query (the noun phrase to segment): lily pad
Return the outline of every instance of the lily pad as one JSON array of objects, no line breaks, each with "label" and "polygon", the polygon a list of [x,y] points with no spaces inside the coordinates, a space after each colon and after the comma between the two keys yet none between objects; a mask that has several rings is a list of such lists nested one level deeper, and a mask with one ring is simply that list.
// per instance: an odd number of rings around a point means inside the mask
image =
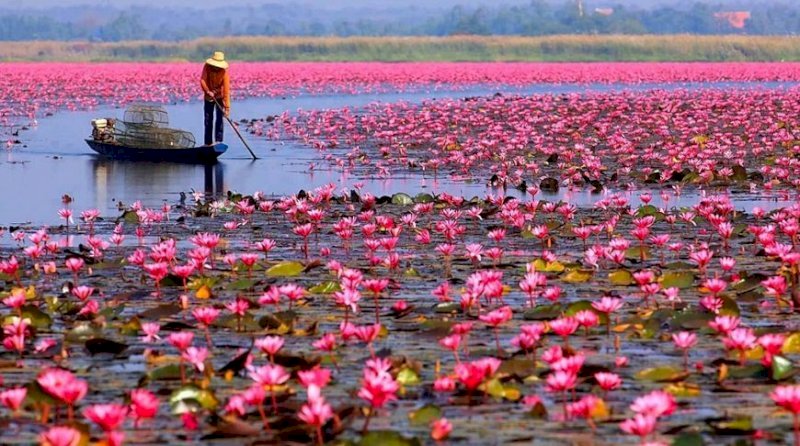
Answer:
[{"label": "lily pad", "polygon": [[662,367],[647,368],[636,373],[635,378],[639,380],[658,382],[676,382],[684,380],[689,374],[681,368],[670,366],[660,366]]},{"label": "lily pad", "polygon": [[795,371],[791,362],[786,358],[782,356],[773,356],[772,360],[771,369],[771,378],[776,381],[781,381],[786,379],[794,375]]},{"label": "lily pad", "polygon": [[323,282],[312,287],[307,291],[311,294],[323,295],[332,294],[336,292],[342,290],[338,282],[329,281],[327,282]]},{"label": "lily pad", "polygon": [[442,417],[442,410],[437,406],[428,404],[408,414],[410,426],[429,426],[434,421]]},{"label": "lily pad", "polygon": [[421,380],[418,374],[413,370],[405,366],[398,374],[396,379],[398,383],[404,386],[407,386],[419,384]]},{"label": "lily pad", "polygon": [[687,271],[667,271],[661,276],[660,280],[663,288],[670,288],[675,287],[681,289],[691,288],[694,284],[695,276],[693,272]]},{"label": "lily pad", "polygon": [[627,286],[635,283],[632,273],[628,270],[624,269],[619,269],[609,273],[608,276],[609,282],[614,285],[623,286]]},{"label": "lily pad", "polygon": [[557,261],[551,262],[546,262],[541,259],[537,259],[532,262],[535,271],[540,272],[550,272],[559,273],[563,272],[566,268],[563,264]]},{"label": "lily pad", "polygon": [[592,278],[593,272],[592,270],[587,270],[582,269],[578,270],[570,270],[564,275],[560,278],[563,282],[570,283],[583,283],[588,281]]},{"label": "lily pad", "polygon": [[119,354],[126,350],[129,346],[126,344],[103,338],[92,338],[85,341],[85,346],[88,352],[92,355],[94,355],[102,353]]},{"label": "lily pad", "polygon": [[395,193],[391,199],[391,203],[395,205],[405,206],[409,206],[415,203],[411,196],[405,193]]},{"label": "lily pad", "polygon": [[360,446],[420,446],[422,443],[417,438],[411,437],[411,438],[402,436],[400,433],[393,431],[371,431],[362,436],[358,444]]},{"label": "lily pad", "polygon": [[190,402],[196,402],[202,408],[208,410],[214,410],[219,404],[218,400],[210,390],[200,388],[193,385],[187,385],[173,391],[169,401],[173,410],[173,414],[180,414],[185,413],[185,403]]},{"label": "lily pad", "polygon": [[270,277],[292,277],[300,275],[305,269],[305,266],[301,263],[294,261],[284,261],[270,267],[266,272],[266,275]]}]

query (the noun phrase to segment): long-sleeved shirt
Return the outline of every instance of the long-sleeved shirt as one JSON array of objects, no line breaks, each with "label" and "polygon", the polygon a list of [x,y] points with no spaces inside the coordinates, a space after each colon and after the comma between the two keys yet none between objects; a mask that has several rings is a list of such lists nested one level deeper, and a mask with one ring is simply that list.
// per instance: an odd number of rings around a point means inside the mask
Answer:
[{"label": "long-sleeved shirt", "polygon": [[205,100],[210,101],[215,99],[222,100],[223,106],[230,109],[230,80],[228,70],[221,69],[204,64],[200,82],[204,91],[210,91],[214,96],[205,95]]}]

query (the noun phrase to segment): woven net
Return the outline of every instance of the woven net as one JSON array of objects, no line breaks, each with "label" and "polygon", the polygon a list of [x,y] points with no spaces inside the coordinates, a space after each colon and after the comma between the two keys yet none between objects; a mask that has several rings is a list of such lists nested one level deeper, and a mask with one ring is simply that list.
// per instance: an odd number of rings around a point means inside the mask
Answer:
[{"label": "woven net", "polygon": [[119,144],[130,147],[139,148],[157,148],[162,149],[173,148],[178,149],[195,147],[196,141],[192,133],[181,130],[168,128],[169,123],[167,111],[159,105],[141,104],[132,104],[126,109],[123,120],[116,121],[113,128],[114,140]]}]

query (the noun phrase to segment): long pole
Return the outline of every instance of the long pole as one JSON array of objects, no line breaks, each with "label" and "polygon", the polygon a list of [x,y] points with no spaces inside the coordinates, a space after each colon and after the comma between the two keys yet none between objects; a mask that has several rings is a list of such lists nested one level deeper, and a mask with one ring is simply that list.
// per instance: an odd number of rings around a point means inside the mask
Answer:
[{"label": "long pole", "polygon": [[225,118],[247,149],[251,155],[254,160],[258,159],[245,140],[239,131],[237,126],[233,122],[224,112],[224,110],[215,97],[214,100],[219,112],[222,113]]}]

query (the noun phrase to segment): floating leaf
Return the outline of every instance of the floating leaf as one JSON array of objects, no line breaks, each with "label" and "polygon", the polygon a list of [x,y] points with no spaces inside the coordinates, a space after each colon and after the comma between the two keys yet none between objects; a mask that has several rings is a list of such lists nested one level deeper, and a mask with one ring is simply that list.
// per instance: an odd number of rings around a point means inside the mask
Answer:
[{"label": "floating leaf", "polygon": [[440,302],[434,308],[435,313],[456,313],[461,311],[460,303],[456,302]]},{"label": "floating leaf", "polygon": [[697,384],[682,382],[678,382],[676,383],[672,383],[667,385],[663,390],[669,393],[676,397],[698,397],[701,393],[701,388]]},{"label": "floating leaf", "polygon": [[614,285],[623,286],[627,286],[635,283],[632,273],[628,270],[624,269],[618,269],[608,274],[608,278],[610,283]]},{"label": "floating leaf", "polygon": [[647,260],[651,258],[650,249],[646,247],[635,246],[635,247],[628,248],[625,252],[625,257],[630,260]]},{"label": "floating leaf", "polygon": [[586,270],[583,269],[579,270],[571,270],[564,275],[560,278],[563,282],[570,283],[583,283],[588,281],[592,278],[593,272],[592,270]]},{"label": "floating leaf", "polygon": [[52,318],[37,307],[33,305],[24,305],[22,308],[22,319],[29,319],[32,326],[38,329],[44,329],[49,328],[52,324]]},{"label": "floating leaf", "polygon": [[550,272],[559,273],[563,272],[566,268],[563,264],[557,261],[551,262],[546,262],[541,259],[537,259],[532,262],[535,271],[540,272]]},{"label": "floating leaf", "polygon": [[172,364],[168,364],[158,368],[151,370],[146,374],[146,378],[153,381],[158,380],[180,380],[181,378],[180,368],[179,364],[174,363]]},{"label": "floating leaf", "polygon": [[781,381],[794,375],[795,371],[791,362],[785,357],[776,355],[772,357],[771,372],[771,376],[773,380],[777,381]]},{"label": "floating leaf", "polygon": [[67,331],[66,340],[69,342],[84,342],[89,339],[102,336],[102,330],[98,328],[90,326],[88,323],[77,323],[68,333]]},{"label": "floating leaf", "polygon": [[782,353],[787,354],[800,354],[800,332],[795,332],[787,336],[782,347]]},{"label": "floating leaf", "polygon": [[770,370],[760,364],[751,364],[753,365],[739,366],[729,366],[727,375],[731,378],[736,379],[750,378],[759,379],[765,379],[770,377]]},{"label": "floating leaf", "polygon": [[414,411],[408,413],[409,423],[412,426],[429,426],[434,421],[442,417],[442,410],[437,406],[428,404]]},{"label": "floating leaf", "polygon": [[138,224],[140,221],[137,212],[131,210],[129,211],[125,211],[117,220],[117,222],[123,221],[122,222],[134,225]]},{"label": "floating leaf", "polygon": [[202,389],[193,385],[186,385],[174,391],[170,397],[169,402],[173,409],[173,414],[180,414],[185,413],[187,403],[190,405],[195,402],[202,408],[208,410],[212,410],[216,408],[219,403],[217,399],[211,391],[206,389]]},{"label": "floating leaf", "polygon": [[590,417],[595,420],[604,420],[610,418],[610,412],[604,400],[600,399],[596,399],[593,407],[592,407],[589,412]]},{"label": "floating leaf", "polygon": [[691,288],[694,284],[695,276],[693,272],[687,271],[666,271],[660,278],[661,283],[663,288],[668,288],[675,287],[681,289]]},{"label": "floating leaf", "polygon": [[579,312],[586,310],[591,311],[597,315],[599,320],[600,324],[606,324],[607,320],[607,315],[594,309],[589,301],[585,300],[582,300],[571,303],[564,311],[565,316],[573,316]]},{"label": "floating leaf", "polygon": [[525,310],[522,317],[526,320],[551,320],[560,317],[563,310],[563,306],[556,304],[551,305],[541,305]]},{"label": "floating leaf", "polygon": [[411,196],[405,193],[397,193],[392,196],[391,201],[392,204],[402,206],[409,206],[415,203]]},{"label": "floating leaf", "polygon": [[228,374],[237,375],[243,370],[244,370],[247,364],[251,349],[247,349],[221,368],[217,373],[220,375],[224,376]]},{"label": "floating leaf", "polygon": [[704,446],[705,443],[701,434],[697,433],[684,433],[674,438],[672,442],[672,446]]},{"label": "floating leaf", "polygon": [[707,327],[708,323],[715,318],[712,313],[693,311],[688,311],[676,312],[670,324],[674,327],[677,327],[684,330],[692,330]]},{"label": "floating leaf", "polygon": [[414,202],[417,203],[427,203],[434,202],[434,198],[431,194],[425,193],[418,193],[414,198]]},{"label": "floating leaf", "polygon": [[262,428],[254,426],[244,421],[231,416],[221,418],[221,419],[212,432],[201,437],[202,442],[209,442],[216,439],[224,439],[250,437],[258,436],[262,432]]},{"label": "floating leaf", "polygon": [[730,176],[731,180],[739,182],[747,181],[748,178],[746,169],[742,166],[736,165],[732,167],[733,173],[731,177]]},{"label": "floating leaf", "polygon": [[238,280],[237,280],[228,284],[227,289],[230,290],[240,291],[252,289],[257,282],[251,279],[243,278]]},{"label": "floating leaf", "polygon": [[295,261],[283,261],[272,266],[266,271],[266,275],[270,277],[291,277],[299,275],[304,271],[305,267],[303,264]]},{"label": "floating leaf", "polygon": [[740,309],[736,301],[728,297],[722,297],[723,305],[720,310],[718,315],[727,316],[740,316]]},{"label": "floating leaf", "polygon": [[213,296],[211,289],[208,285],[202,284],[196,291],[195,296],[197,299],[204,300],[209,299]]},{"label": "floating leaf", "polygon": [[681,381],[689,375],[683,369],[672,366],[660,366],[662,367],[647,368],[636,373],[635,378],[639,380],[658,382],[674,382]]},{"label": "floating leaf", "polygon": [[370,431],[361,437],[360,441],[358,443],[359,446],[420,446],[421,442],[416,438],[410,438],[402,436],[400,433],[393,431]]},{"label": "floating leaf", "polygon": [[405,366],[398,374],[396,379],[398,383],[404,386],[416,385],[420,383],[420,378],[418,374],[413,370]]},{"label": "floating leaf", "polygon": [[158,320],[170,317],[181,312],[182,310],[180,306],[173,304],[163,304],[154,308],[144,311],[138,315],[138,318],[141,319]]},{"label": "floating leaf", "polygon": [[108,353],[116,355],[121,353],[126,350],[129,346],[126,344],[103,338],[92,338],[94,339],[89,339],[84,343],[87,350],[92,355],[103,353]]},{"label": "floating leaf", "polygon": [[311,287],[308,291],[311,294],[323,295],[332,294],[338,291],[341,291],[341,288],[338,282],[332,281],[324,282]]},{"label": "floating leaf", "polygon": [[754,433],[752,417],[746,416],[732,419],[720,418],[706,420],[706,423],[713,429],[715,434],[720,435],[750,435]]}]

